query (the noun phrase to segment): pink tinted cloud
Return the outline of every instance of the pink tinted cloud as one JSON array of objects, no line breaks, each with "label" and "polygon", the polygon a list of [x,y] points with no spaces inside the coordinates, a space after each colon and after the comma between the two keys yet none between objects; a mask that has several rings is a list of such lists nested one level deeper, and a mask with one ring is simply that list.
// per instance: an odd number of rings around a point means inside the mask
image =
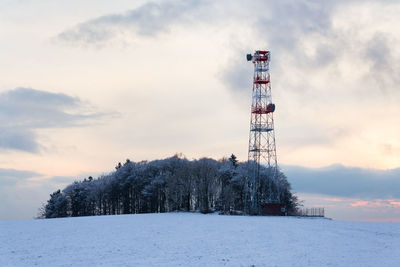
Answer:
[{"label": "pink tinted cloud", "polygon": [[355,207],[366,207],[370,208],[381,207],[400,207],[400,201],[396,200],[390,200],[380,199],[376,199],[378,200],[366,201],[362,200],[358,200],[352,203],[350,203],[350,206]]},{"label": "pink tinted cloud", "polygon": [[400,207],[400,201],[390,201],[390,204],[394,206]]},{"label": "pink tinted cloud", "polygon": [[322,206],[325,208],[326,216],[330,218],[341,220],[378,222],[400,222],[400,199],[398,198],[377,199],[367,198],[353,198],[333,196],[310,194],[299,194],[300,198],[305,200],[304,205],[306,207],[318,207]]},{"label": "pink tinted cloud", "polygon": [[365,206],[369,206],[369,202],[367,201],[357,201],[354,203],[350,203],[350,206],[355,207]]},{"label": "pink tinted cloud", "polygon": [[324,198],[322,199],[327,201],[334,202],[341,202],[345,201],[345,199],[335,198]]}]

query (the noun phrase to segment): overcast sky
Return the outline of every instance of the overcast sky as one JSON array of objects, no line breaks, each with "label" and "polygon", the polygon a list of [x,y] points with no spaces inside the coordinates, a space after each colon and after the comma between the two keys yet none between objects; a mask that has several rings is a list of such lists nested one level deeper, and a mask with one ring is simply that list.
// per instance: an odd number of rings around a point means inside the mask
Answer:
[{"label": "overcast sky", "polygon": [[252,65],[246,61],[245,55],[257,49],[268,49],[272,52],[271,73],[273,99],[276,104],[275,125],[278,160],[294,189],[308,205],[326,206],[328,215],[343,220],[365,220],[400,221],[400,89],[400,3],[396,1],[307,1],[210,1],[106,1],[0,0],[0,219],[31,219],[50,193],[74,180],[112,171],[115,164],[128,158],[135,161],[163,158],[181,152],[189,158],[209,157],[220,158],[235,153],[241,161],[246,160],[250,113]]}]

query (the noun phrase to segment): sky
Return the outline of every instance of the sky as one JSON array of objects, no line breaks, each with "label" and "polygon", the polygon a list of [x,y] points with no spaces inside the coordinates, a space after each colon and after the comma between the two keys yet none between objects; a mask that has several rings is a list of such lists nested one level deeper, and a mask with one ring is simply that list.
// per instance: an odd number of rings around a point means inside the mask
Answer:
[{"label": "sky", "polygon": [[236,154],[241,162],[247,159],[253,65],[246,61],[246,54],[259,49],[271,51],[270,71],[273,98],[276,108],[274,115],[278,162],[296,193],[306,206],[324,206],[328,217],[341,220],[370,221],[400,221],[400,89],[400,2],[392,0],[368,1],[255,0],[251,1],[172,0],[154,1],[0,0],[0,219],[32,219],[52,192],[76,180],[111,172],[116,164],[128,158],[134,161],[159,159],[182,153],[189,159],[204,157],[220,158]]}]

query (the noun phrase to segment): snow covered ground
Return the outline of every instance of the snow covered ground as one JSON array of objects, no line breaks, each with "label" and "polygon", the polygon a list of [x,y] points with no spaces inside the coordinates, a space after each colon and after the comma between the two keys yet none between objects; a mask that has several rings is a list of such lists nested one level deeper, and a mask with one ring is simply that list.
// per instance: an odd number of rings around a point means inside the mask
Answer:
[{"label": "snow covered ground", "polygon": [[324,219],[314,219],[287,217],[257,217],[206,215],[190,213],[170,213],[168,214],[151,214],[72,218],[41,220],[11,221],[0,221],[0,266],[177,266],[346,266],[400,266],[400,223],[368,223],[335,221]]}]

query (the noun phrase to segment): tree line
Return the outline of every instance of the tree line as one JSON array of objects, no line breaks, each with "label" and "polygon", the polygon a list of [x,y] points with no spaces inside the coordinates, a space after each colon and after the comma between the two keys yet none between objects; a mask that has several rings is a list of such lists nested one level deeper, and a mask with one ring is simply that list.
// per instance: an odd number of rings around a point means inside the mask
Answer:
[{"label": "tree line", "polygon": [[[40,212],[40,217],[47,218],[121,214],[154,213],[182,211],[199,211],[204,213],[216,211],[225,214],[246,214],[252,187],[248,178],[248,170],[247,163],[240,163],[233,154],[230,158],[218,160],[203,158],[196,160],[189,160],[179,155],[160,160],[135,162],[128,160],[123,164],[119,163],[113,172],[101,176],[96,179],[89,177],[83,180],[74,182],[63,189],[53,192],[49,199]],[[261,170],[260,180],[257,187],[257,204],[261,206],[268,201],[268,196],[279,191],[280,197],[280,202],[284,204],[288,212],[294,212],[298,205],[297,197],[290,192],[291,188],[284,174],[280,170],[272,183],[267,168],[260,166]]]}]

